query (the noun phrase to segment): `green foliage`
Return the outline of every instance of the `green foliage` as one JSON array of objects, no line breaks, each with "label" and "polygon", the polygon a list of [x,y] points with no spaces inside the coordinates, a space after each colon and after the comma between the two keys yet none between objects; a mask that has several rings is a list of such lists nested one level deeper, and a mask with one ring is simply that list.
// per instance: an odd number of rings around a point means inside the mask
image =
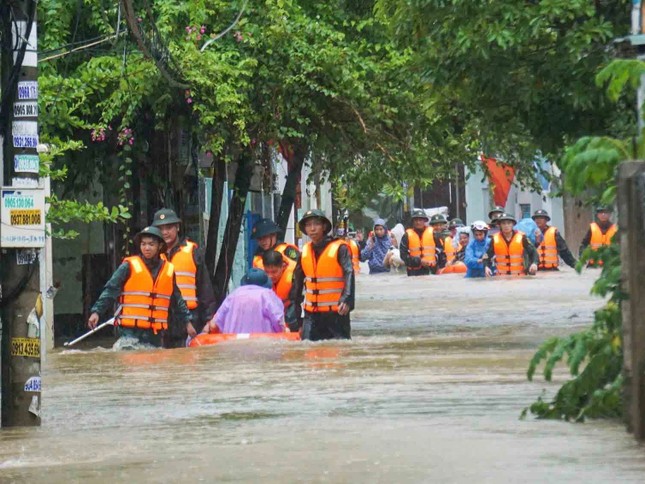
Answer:
[{"label": "green foliage", "polygon": [[[102,202],[94,204],[86,201],[70,200],[63,200],[54,194],[46,199],[49,206],[47,213],[47,222],[52,224],[51,236],[62,239],[72,239],[79,235],[77,231],[64,228],[63,225],[73,221],[79,221],[84,223],[99,222],[115,223],[119,221],[126,220],[131,217],[127,207],[120,205],[109,208],[104,206]],[[64,181],[68,175],[67,167],[56,169],[52,168],[52,164],[57,157],[63,156],[66,152],[82,150],[83,144],[77,141],[67,141],[50,146],[49,152],[40,154],[40,177],[49,176],[52,181]]]},{"label": "green foliage", "polygon": [[398,43],[414,50],[416,65],[432,94],[430,101],[434,115],[451,122],[450,135],[458,134],[478,151],[497,157],[514,166],[521,182],[538,189],[532,162],[537,151],[553,160],[559,158],[562,149],[572,140],[584,135],[594,135],[610,132],[626,116],[622,106],[611,104],[594,85],[595,76],[612,58],[611,40],[626,31],[629,25],[627,0],[600,2],[557,0],[534,2],[518,2],[514,0],[498,0],[483,2],[464,0],[445,1],[441,0],[376,0],[377,16],[388,24]]},{"label": "green foliage", "polygon": [[[541,397],[523,412],[523,416],[530,412],[538,417],[581,421],[588,417],[619,417],[622,412],[622,333],[621,304],[627,297],[620,285],[621,273],[618,237],[611,245],[595,251],[588,248],[582,254],[577,269],[581,270],[590,259],[603,260],[604,264],[599,279],[593,284],[592,293],[602,297],[610,296],[606,306],[595,312],[594,324],[588,329],[564,338],[551,338],[541,345],[530,363],[527,375],[531,380],[540,364],[544,363],[543,373],[546,380],[551,380],[555,365],[565,359],[572,378],[561,387],[552,401],[546,401]],[[637,137],[630,139],[619,139],[608,136],[583,137],[567,149],[560,162],[565,178],[565,189],[574,194],[585,194],[591,203],[601,203],[611,205],[615,202],[617,168],[622,161],[642,157],[645,152],[645,143],[642,131]],[[619,103],[621,96],[630,95],[624,91],[637,86],[641,76],[645,71],[645,62],[632,60],[616,60],[603,69],[597,76],[598,85],[605,86],[611,99]],[[632,120],[632,130],[636,130],[636,120]]]},{"label": "green foliage", "polygon": [[613,417],[620,416],[622,409],[621,403],[622,333],[620,303],[626,296],[620,292],[620,257],[617,241],[611,245],[598,251],[590,251],[582,257],[581,263],[585,263],[588,257],[601,258],[604,262],[603,269],[600,277],[593,286],[592,293],[603,296],[611,292],[611,297],[604,307],[595,312],[593,325],[588,329],[563,338],[555,337],[549,339],[541,345],[530,362],[527,373],[528,379],[532,380],[538,367],[544,362],[543,376],[547,381],[551,381],[555,366],[565,359],[572,379],[563,384],[552,401],[546,401],[540,396],[537,401],[523,411],[522,417],[529,412],[541,418],[551,418],[578,421],[582,421],[586,418]]}]

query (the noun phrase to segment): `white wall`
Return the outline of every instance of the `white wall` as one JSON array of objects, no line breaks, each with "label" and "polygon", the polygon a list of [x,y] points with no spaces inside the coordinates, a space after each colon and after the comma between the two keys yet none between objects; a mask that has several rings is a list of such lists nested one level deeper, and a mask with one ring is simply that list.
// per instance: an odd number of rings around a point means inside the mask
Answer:
[{"label": "white wall", "polygon": [[[320,206],[318,206],[316,195],[316,185],[313,183],[308,183],[308,179],[311,174],[311,161],[307,159],[302,169],[301,182],[301,208],[297,210],[297,217],[299,220],[303,213],[310,209],[322,209],[328,217],[333,220],[331,184],[326,181],[322,182],[318,188],[320,191]],[[274,160],[274,172],[277,177],[277,185],[276,189],[279,195],[283,191],[288,172],[288,168],[287,163],[282,156],[276,153]],[[295,238],[294,212],[292,208],[284,241],[298,245],[298,241]]]}]

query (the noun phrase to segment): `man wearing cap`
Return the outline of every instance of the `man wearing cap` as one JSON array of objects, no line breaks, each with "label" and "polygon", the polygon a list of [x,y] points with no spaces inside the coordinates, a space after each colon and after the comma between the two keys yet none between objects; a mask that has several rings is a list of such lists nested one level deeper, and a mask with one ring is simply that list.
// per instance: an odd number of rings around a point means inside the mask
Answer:
[{"label": "man wearing cap", "polygon": [[[497,219],[500,228],[500,232],[493,236],[492,242],[484,258],[490,261],[494,257],[497,270],[496,275],[522,275],[527,274],[536,275],[539,261],[537,251],[525,234],[517,231],[513,228],[517,221],[512,215],[502,213]],[[485,271],[486,277],[492,277],[493,273],[488,263],[486,264]]]},{"label": "man wearing cap", "polygon": [[192,316],[192,324],[185,327],[180,324],[175,324],[174,316],[171,312],[170,329],[167,336],[170,340],[167,346],[176,347],[185,347],[186,335],[194,337],[212,317],[216,309],[217,304],[206,264],[203,250],[194,242],[180,234],[181,220],[172,209],[162,208],[154,214],[152,226],[157,227],[161,233],[166,245],[165,256],[174,266],[177,283],[179,288]]},{"label": "man wearing cap", "polygon": [[299,251],[295,245],[283,242],[278,243],[278,235],[281,231],[280,227],[271,220],[264,218],[258,221],[254,226],[252,230],[252,237],[257,240],[258,246],[253,259],[253,267],[263,269],[262,257],[266,252],[273,251],[279,252],[284,257],[297,262]]},{"label": "man wearing cap", "polygon": [[165,336],[169,329],[169,313],[172,312],[177,322],[185,327],[191,324],[191,315],[176,283],[174,266],[160,256],[165,247],[165,242],[158,227],[146,227],[134,237],[134,244],[142,254],[125,258],[105,286],[99,298],[91,309],[91,314],[88,320],[88,327],[95,328],[101,316],[107,313],[118,299],[120,307],[115,324],[120,327],[121,336],[133,338],[139,342],[157,346],[170,347]]},{"label": "man wearing cap", "polygon": [[229,294],[218,309],[215,315],[203,329],[202,333],[225,333],[229,334],[266,333],[276,333],[285,332],[283,304],[273,291],[271,281],[264,271],[256,268],[251,268],[247,274],[241,279],[240,286]]},{"label": "man wearing cap", "polygon": [[[590,224],[590,228],[582,241],[579,252],[580,256],[587,247],[597,250],[604,246],[610,245],[611,241],[618,229],[616,225],[610,220],[613,209],[607,206],[601,206],[596,209],[596,217],[597,221]],[[599,260],[589,259],[587,263],[587,267],[595,267],[603,265],[603,260]]]},{"label": "man wearing cap", "polygon": [[547,210],[540,209],[535,211],[532,217],[541,233],[536,234],[537,248],[539,259],[538,270],[542,271],[549,270],[558,270],[559,260],[559,256],[570,267],[575,268],[576,262],[565,241],[556,228],[547,224],[551,220]]},{"label": "man wearing cap", "polygon": [[304,289],[304,317],[302,327],[302,339],[316,340],[333,339],[351,339],[350,311],[354,308],[354,275],[350,248],[344,240],[332,238],[329,234],[332,228],[331,222],[321,210],[313,209],[307,211],[298,223],[300,230],[312,240],[305,244],[295,269],[290,297],[298,315],[303,299],[303,287]]},{"label": "man wearing cap", "polygon": [[420,209],[414,209],[411,215],[412,223],[412,227],[406,230],[400,242],[400,251],[401,257],[406,265],[408,276],[416,276],[427,275],[431,273],[436,273],[438,268],[442,268],[445,264],[445,255],[443,251],[443,242],[440,236],[432,230],[434,229],[426,225],[429,219],[424,210]]}]

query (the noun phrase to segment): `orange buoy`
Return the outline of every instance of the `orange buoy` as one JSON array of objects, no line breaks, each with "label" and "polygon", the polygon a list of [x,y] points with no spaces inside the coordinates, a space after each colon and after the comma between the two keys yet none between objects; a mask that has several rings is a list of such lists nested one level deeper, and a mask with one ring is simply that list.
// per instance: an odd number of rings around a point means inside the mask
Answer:
[{"label": "orange buoy", "polygon": [[286,332],[282,333],[246,333],[234,334],[228,333],[200,334],[198,335],[190,341],[189,347],[195,347],[212,345],[227,341],[253,339],[276,339],[296,341],[301,340],[299,332],[293,332],[289,333]]}]

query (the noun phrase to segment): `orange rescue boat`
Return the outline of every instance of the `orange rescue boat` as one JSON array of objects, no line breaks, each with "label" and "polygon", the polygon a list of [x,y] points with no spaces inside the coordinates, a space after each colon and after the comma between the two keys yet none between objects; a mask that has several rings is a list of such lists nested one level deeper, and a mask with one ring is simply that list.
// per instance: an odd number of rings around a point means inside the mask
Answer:
[{"label": "orange rescue boat", "polygon": [[282,333],[241,333],[239,334],[223,333],[199,334],[189,342],[189,347],[194,347],[214,345],[223,342],[236,340],[259,339],[275,339],[297,341],[301,340],[299,332],[286,332]]}]

